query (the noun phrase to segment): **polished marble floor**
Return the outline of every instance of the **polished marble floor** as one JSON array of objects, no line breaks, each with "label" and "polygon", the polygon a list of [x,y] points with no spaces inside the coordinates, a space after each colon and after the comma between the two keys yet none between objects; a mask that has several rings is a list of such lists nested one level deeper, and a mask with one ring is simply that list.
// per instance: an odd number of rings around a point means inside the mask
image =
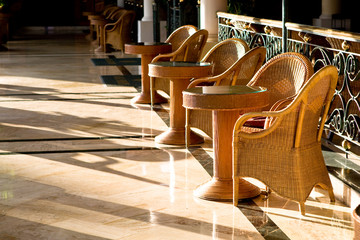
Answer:
[{"label": "polished marble floor", "polygon": [[187,149],[181,146],[156,145],[153,137],[166,129],[168,122],[167,104],[152,109],[147,105],[131,105],[129,100],[137,94],[138,89],[130,85],[105,85],[100,78],[105,75],[141,74],[139,66],[96,66],[92,63],[91,58],[134,57],[117,52],[106,54],[94,54],[94,47],[82,35],[50,36],[10,40],[7,45],[9,51],[0,52],[0,240],[34,240],[49,239],[53,240],[161,239],[277,239],[347,240],[353,238],[353,224],[351,218],[351,208],[345,206],[339,201],[331,205],[326,193],[319,189],[314,190],[306,203],[306,217],[299,213],[297,203],[282,198],[273,193],[268,196],[262,195],[252,200],[241,202],[236,209],[231,203],[201,200],[193,196],[193,190],[200,184],[209,180],[212,173],[212,154],[211,143],[208,139],[205,144]]}]

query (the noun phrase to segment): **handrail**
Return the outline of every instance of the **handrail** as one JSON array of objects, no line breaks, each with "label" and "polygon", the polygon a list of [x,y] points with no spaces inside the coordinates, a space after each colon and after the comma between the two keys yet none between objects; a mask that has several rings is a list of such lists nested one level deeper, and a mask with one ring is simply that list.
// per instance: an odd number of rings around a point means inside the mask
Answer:
[{"label": "handrail", "polygon": [[[287,51],[292,51],[301,53],[309,58],[312,61],[315,72],[325,65],[333,65],[337,67],[339,78],[338,85],[332,101],[324,134],[324,139],[337,145],[340,149],[345,150],[341,143],[345,140],[353,147],[351,151],[360,157],[360,34],[338,30],[287,22],[286,27],[288,32]],[[240,38],[247,42],[250,47],[264,46],[267,51],[266,58],[267,60],[278,54],[282,53],[282,22],[277,20],[273,20],[233,14],[221,12],[218,12],[218,35],[219,41],[229,38]]]},{"label": "handrail", "polygon": [[[302,24],[287,22],[286,26],[288,30],[305,32],[308,33],[315,34],[320,36],[337,38],[350,41],[360,42],[360,34],[350,32],[319,27]],[[277,20],[272,20],[266,19],[247,16],[241,15],[232,14],[223,12],[218,12],[217,14],[219,18],[223,18],[232,19],[226,24],[233,24],[236,28],[236,21],[240,21],[267,26],[276,27],[280,29],[282,28],[282,22]]]}]

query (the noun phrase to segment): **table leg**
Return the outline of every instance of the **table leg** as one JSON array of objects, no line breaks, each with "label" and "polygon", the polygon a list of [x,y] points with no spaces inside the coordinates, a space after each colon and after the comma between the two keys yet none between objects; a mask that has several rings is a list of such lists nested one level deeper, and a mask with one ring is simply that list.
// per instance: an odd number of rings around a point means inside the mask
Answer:
[{"label": "table leg", "polygon": [[[155,142],[164,144],[185,145],[185,108],[182,106],[183,102],[182,91],[186,89],[190,82],[190,79],[174,79],[170,81],[170,126],[168,130],[155,138]],[[199,135],[192,131],[190,133],[190,142],[194,144],[201,143],[205,140]]]},{"label": "table leg", "polygon": [[[211,181],[199,186],[194,192],[194,195],[200,198],[209,200],[232,201],[233,195],[232,166],[232,140],[233,126],[240,115],[240,111],[213,111],[213,137],[214,159],[214,175]],[[240,179],[239,194],[239,199],[243,199],[255,197],[260,194],[260,189],[254,185],[243,179]]]},{"label": "table leg", "polygon": [[106,52],[105,46],[104,48],[105,42],[104,37],[105,31],[104,33],[105,29],[105,26],[106,22],[102,22],[102,24],[100,24],[97,26],[98,32],[98,37],[99,47],[95,49],[95,52]]},{"label": "table leg", "polygon": [[[140,94],[135,97],[131,100],[131,103],[140,104],[146,104],[151,103],[150,81],[150,78],[148,74],[148,65],[156,55],[149,54],[144,54],[142,55],[141,56],[141,85],[142,89]],[[154,96],[154,103],[163,103],[167,102],[167,99],[163,97],[155,91]]]}]

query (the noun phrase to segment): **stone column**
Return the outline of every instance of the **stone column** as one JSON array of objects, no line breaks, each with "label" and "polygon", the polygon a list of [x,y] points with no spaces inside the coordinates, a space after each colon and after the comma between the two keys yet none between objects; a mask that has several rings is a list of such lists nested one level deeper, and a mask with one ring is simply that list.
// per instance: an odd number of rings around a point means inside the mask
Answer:
[{"label": "stone column", "polygon": [[153,10],[152,8],[153,0],[144,0],[143,2],[144,6],[143,7],[144,11],[144,15],[141,21],[138,21],[138,32],[139,42],[153,42]]},{"label": "stone column", "polygon": [[218,23],[217,12],[226,12],[227,10],[227,0],[201,0],[200,3],[200,25],[202,29],[205,29],[209,31],[209,42],[217,42],[218,36]]},{"label": "stone column", "polygon": [[332,15],[335,14],[339,14],[341,11],[341,0],[322,0],[322,13],[320,17],[320,19],[327,19],[332,18]]},{"label": "stone column", "polygon": [[336,20],[334,19],[334,15],[342,13],[341,12],[341,0],[322,0],[322,12],[319,18],[313,19],[313,25],[328,28],[335,28],[337,24],[337,21],[345,21],[346,23],[346,19],[340,19]]},{"label": "stone column", "polygon": [[124,8],[124,0],[117,0],[117,6],[123,8]]}]

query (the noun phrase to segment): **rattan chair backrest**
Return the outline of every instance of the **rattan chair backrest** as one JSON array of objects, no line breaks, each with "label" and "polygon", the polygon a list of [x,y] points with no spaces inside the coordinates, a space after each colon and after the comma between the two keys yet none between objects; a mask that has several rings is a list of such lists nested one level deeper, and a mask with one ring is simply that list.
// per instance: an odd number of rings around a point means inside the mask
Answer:
[{"label": "rattan chair backrest", "polygon": [[224,72],[228,69],[235,63],[248,51],[249,51],[249,47],[246,42],[240,39],[232,38],[220,42],[208,51],[201,61],[204,62],[209,62],[213,64],[213,75],[218,75]]},{"label": "rattan chair backrest", "polygon": [[165,41],[166,43],[170,43],[172,46],[172,51],[174,51],[178,49],[186,39],[197,31],[197,29],[195,26],[191,25],[186,25],[182,26],[173,31],[170,35]]},{"label": "rattan chair backrest", "polygon": [[119,10],[122,9],[117,6],[112,6],[107,8],[103,11],[102,15],[107,19],[114,19],[112,18],[114,13],[115,13]]},{"label": "rattan chair backrest", "polygon": [[120,9],[118,9],[111,14],[108,19],[112,21],[113,22],[117,21],[119,19],[121,19],[119,18],[130,10],[127,10],[119,8]]},{"label": "rattan chair backrest", "polygon": [[176,51],[172,52],[172,56],[170,60],[171,61],[183,61],[196,62],[200,60],[200,57],[208,37],[208,31],[204,29],[202,29],[197,31],[186,39]]},{"label": "rattan chair backrest", "polygon": [[250,86],[260,86],[268,88],[270,94],[269,105],[263,110],[269,110],[273,104],[282,99],[285,99],[289,97],[295,96],[299,91],[303,85],[312,75],[314,71],[311,63],[309,59],[303,55],[299,53],[291,52],[280,54],[267,61],[259,70],[254,76],[248,84]]},{"label": "rattan chair backrest", "polygon": [[[335,91],[338,75],[336,67],[332,66],[326,66],[318,71],[304,86],[294,100],[284,111],[284,113],[281,118],[281,128],[288,131],[293,132],[293,147],[303,147],[314,144],[316,142],[320,142],[323,128],[328,113],[329,105]],[[287,132],[287,136],[292,135],[288,132]],[[320,126],[319,123],[319,119],[321,119]]]},{"label": "rattan chair backrest", "polygon": [[266,54],[266,48],[264,47],[257,47],[250,50],[235,63],[233,67],[233,68],[238,70],[234,73],[234,77],[232,82],[231,85],[244,85],[248,84],[256,72],[260,69],[263,64],[265,60]]}]

